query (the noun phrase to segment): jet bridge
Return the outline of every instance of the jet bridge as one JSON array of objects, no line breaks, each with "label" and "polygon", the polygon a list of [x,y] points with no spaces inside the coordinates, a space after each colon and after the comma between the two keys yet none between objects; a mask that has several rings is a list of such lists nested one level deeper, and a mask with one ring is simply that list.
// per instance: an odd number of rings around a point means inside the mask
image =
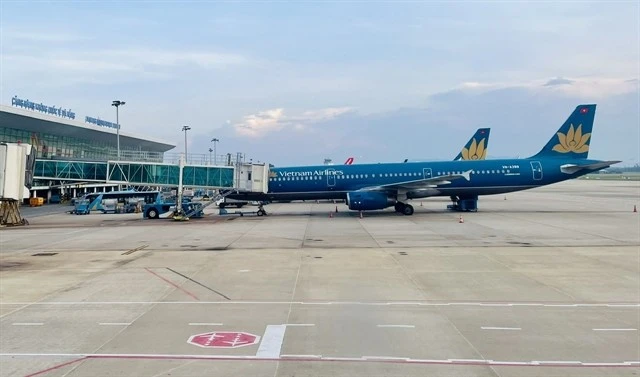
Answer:
[{"label": "jet bridge", "polygon": [[267,193],[268,191],[269,175],[269,165],[264,163],[243,163],[237,165],[234,174],[234,188],[240,191],[258,192]]},{"label": "jet bridge", "polygon": [[[183,172],[184,166],[182,158],[179,165],[179,173],[178,198],[173,216],[174,220],[187,220],[196,213],[201,217],[205,208],[221,199],[223,199],[230,195],[243,192],[262,193],[266,194],[268,192],[269,176],[269,164],[265,163],[257,163],[249,162],[249,163],[238,161],[233,168],[234,170],[233,188],[225,189],[220,189],[217,196],[213,200],[206,204],[197,206],[189,210],[185,210],[182,206],[183,181]],[[258,212],[260,216],[267,214],[260,204]]]}]

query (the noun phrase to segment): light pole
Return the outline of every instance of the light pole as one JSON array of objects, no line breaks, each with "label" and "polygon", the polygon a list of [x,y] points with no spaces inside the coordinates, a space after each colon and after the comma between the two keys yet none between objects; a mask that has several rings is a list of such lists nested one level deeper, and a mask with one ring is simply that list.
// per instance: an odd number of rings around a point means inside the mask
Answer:
[{"label": "light pole", "polygon": [[214,165],[217,165],[217,155],[216,150],[217,142],[219,142],[219,139],[215,138],[214,137],[211,141],[213,142],[214,146],[213,150],[214,154]]},{"label": "light pole", "polygon": [[187,162],[187,131],[191,129],[189,126],[186,125],[182,127],[182,131],[186,132],[185,133],[185,162]]},{"label": "light pole", "polygon": [[208,150],[210,155],[209,164],[212,164],[212,157],[211,152],[212,154],[213,150],[212,148],[208,148],[210,149]]},{"label": "light pole", "polygon": [[117,100],[113,100],[111,105],[116,107],[116,113],[117,121],[116,119],[117,131],[117,159],[120,160],[120,148],[119,131],[120,127],[119,120],[119,106],[125,105],[124,101]]}]

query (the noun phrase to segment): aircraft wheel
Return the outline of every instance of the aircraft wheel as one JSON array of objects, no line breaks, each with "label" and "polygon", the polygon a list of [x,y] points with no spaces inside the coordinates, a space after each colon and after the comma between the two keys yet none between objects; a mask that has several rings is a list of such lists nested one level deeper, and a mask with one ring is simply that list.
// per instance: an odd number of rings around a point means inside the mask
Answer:
[{"label": "aircraft wheel", "polygon": [[395,211],[401,213],[403,213],[404,209],[404,204],[400,202],[397,202],[394,206]]},{"label": "aircraft wheel", "polygon": [[155,209],[152,208],[147,211],[147,217],[150,219],[156,219],[160,216],[159,215],[156,209]]},{"label": "aircraft wheel", "polygon": [[266,213],[262,210],[258,210],[257,212],[257,216],[262,216]]},{"label": "aircraft wheel", "polygon": [[402,212],[405,215],[410,216],[408,215],[413,215],[414,211],[414,210],[413,206],[406,204],[405,204],[403,209]]}]

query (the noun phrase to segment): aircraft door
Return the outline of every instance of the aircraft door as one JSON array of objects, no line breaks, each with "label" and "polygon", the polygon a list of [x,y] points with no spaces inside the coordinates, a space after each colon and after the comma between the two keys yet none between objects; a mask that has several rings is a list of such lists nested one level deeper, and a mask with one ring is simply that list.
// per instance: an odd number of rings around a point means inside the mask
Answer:
[{"label": "aircraft door", "polygon": [[424,179],[428,179],[432,178],[432,169],[430,168],[425,168],[424,167],[423,172]]},{"label": "aircraft door", "polygon": [[335,169],[327,169],[327,186],[329,187],[333,187],[337,184],[336,183]]},{"label": "aircraft door", "polygon": [[530,163],[532,168],[533,180],[541,180],[543,176],[543,173],[541,163],[538,161],[531,161]]}]

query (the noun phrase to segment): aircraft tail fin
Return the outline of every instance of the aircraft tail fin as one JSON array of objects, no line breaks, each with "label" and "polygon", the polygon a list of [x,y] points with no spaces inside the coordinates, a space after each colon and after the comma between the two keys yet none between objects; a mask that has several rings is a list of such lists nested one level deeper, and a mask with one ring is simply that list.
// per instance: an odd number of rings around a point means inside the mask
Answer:
[{"label": "aircraft tail fin", "polygon": [[586,104],[577,106],[574,111],[539,153],[538,153],[531,158],[548,157],[565,158],[570,157],[582,159],[586,159],[588,155],[596,108],[596,104]]},{"label": "aircraft tail fin", "polygon": [[454,158],[454,161],[461,160],[482,160],[486,159],[490,132],[490,128],[479,128],[476,132],[463,148],[459,154]]},{"label": "aircraft tail fin", "polygon": [[346,165],[350,165],[353,164],[354,160],[354,157],[348,157],[344,164]]}]

